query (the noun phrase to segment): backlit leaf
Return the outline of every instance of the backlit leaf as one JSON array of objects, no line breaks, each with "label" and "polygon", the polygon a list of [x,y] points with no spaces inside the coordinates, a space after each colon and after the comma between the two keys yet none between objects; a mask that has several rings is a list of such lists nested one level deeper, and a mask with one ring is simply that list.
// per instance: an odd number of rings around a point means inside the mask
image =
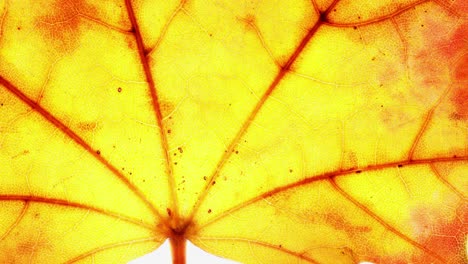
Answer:
[{"label": "backlit leaf", "polygon": [[468,167],[467,3],[463,1],[258,0],[254,1],[202,0],[167,1],[157,0],[96,1],[38,0],[0,0],[0,263],[123,263],[153,250],[170,238],[175,263],[184,263],[186,240],[213,254],[247,263],[356,263],[363,260],[381,263],[467,263]]}]

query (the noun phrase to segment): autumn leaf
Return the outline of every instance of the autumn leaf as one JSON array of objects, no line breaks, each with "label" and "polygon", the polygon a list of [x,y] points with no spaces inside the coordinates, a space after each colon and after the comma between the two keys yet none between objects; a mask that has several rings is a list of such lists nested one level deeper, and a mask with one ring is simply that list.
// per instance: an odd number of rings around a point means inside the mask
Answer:
[{"label": "autumn leaf", "polygon": [[187,239],[209,253],[247,263],[356,263],[363,260],[379,263],[467,263],[468,167],[467,1],[393,1],[323,0],[265,1],[194,0],[174,1],[128,0],[124,1],[0,0],[0,263],[123,263],[152,251],[170,238],[175,263],[184,263]]}]

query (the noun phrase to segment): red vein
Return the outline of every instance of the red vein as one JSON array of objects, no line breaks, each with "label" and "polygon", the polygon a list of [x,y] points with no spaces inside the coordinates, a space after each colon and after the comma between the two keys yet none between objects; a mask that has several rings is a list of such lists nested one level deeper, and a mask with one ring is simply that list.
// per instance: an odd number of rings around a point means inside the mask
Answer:
[{"label": "red vein", "polygon": [[194,216],[203,201],[206,197],[221,169],[232,154],[235,147],[239,144],[240,140],[246,132],[267,100],[277,87],[287,73],[289,72],[292,65],[294,63],[323,23],[328,13],[339,0],[335,0],[331,6],[320,16],[320,18],[308,32],[300,42],[285,64],[280,69],[278,73],[274,79],[255,106],[225,151],[212,174],[208,178],[204,189],[197,200],[188,218],[187,223],[191,223]]},{"label": "red vein", "polygon": [[169,190],[171,196],[172,208],[173,216],[177,219],[179,214],[175,189],[175,182],[173,176],[173,171],[171,159],[169,152],[168,142],[164,127],[160,104],[154,81],[148,61],[146,56],[147,52],[144,45],[142,37],[135,15],[132,5],[130,0],[125,0],[127,10],[132,26],[138,49],[138,53],[142,64],[146,80],[148,84],[150,95],[152,100],[152,104],[156,120],[158,125],[160,138],[163,150],[165,161],[165,165],[168,178]]},{"label": "red vein", "polygon": [[19,99],[28,105],[35,111],[39,114],[49,122],[60,130],[67,136],[80,146],[110,171],[133,192],[151,211],[153,214],[159,218],[162,218],[159,213],[153,205],[141,191],[134,185],[116,168],[100,155],[85,141],[73,131],[49,112],[37,103],[29,98],[25,94],[12,84],[1,76],[0,77],[0,84],[4,86],[10,92],[14,95]]},{"label": "red vein", "polygon": [[268,46],[260,30],[255,23],[256,22],[252,19],[246,18],[237,18],[241,21],[245,23],[254,30],[261,44],[264,49],[268,54],[270,58],[276,65],[281,67],[278,62],[275,58],[272,52]]},{"label": "red vein", "polygon": [[445,185],[449,188],[457,195],[462,199],[466,199],[466,196],[463,194],[454,186],[443,177],[442,176],[435,166],[434,164],[430,164],[431,169],[438,179],[439,180]]},{"label": "red vein", "polygon": [[393,17],[390,19],[395,29],[397,34],[402,44],[403,48],[403,59],[406,67],[407,75],[409,74],[408,55],[408,45],[409,45],[406,39],[403,35],[403,33],[400,27],[396,21],[395,17]]},{"label": "red vein", "polygon": [[[149,230],[154,231],[154,224],[145,223],[140,220],[118,214],[104,209],[83,204],[64,200],[60,199],[39,197],[38,196],[16,195],[0,195],[0,201],[23,201],[28,204],[32,202],[39,203],[48,204],[73,208],[81,210],[92,211],[103,215],[121,220],[144,228]],[[22,211],[25,211],[24,207]]]},{"label": "red vein", "polygon": [[78,16],[102,26],[114,31],[124,34],[126,34],[124,35],[131,33],[126,29],[124,29],[114,25],[110,24],[98,19],[92,17],[82,13],[78,12]]},{"label": "red vein", "polygon": [[15,221],[10,225],[5,233],[0,237],[0,241],[4,240],[19,223],[20,223],[24,216],[26,212],[29,207],[29,203],[28,201],[24,201],[24,205],[23,205],[22,209],[19,214]]},{"label": "red vein", "polygon": [[392,13],[379,17],[367,20],[354,23],[339,23],[325,22],[325,24],[336,27],[346,27],[363,26],[381,22],[399,15],[404,12],[417,6],[430,1],[431,0],[422,0],[415,2],[408,5],[399,9]]},{"label": "red vein", "polygon": [[332,178],[354,175],[365,172],[376,171],[401,166],[414,166],[423,164],[427,164],[447,162],[464,162],[468,161],[468,156],[464,156],[462,157],[453,157],[429,159],[413,160],[407,160],[387,163],[369,166],[365,168],[353,169],[342,171],[336,171],[328,172],[318,175],[311,176],[293,183],[283,186],[278,187],[274,189],[263,193],[243,202],[239,203],[236,205],[214,217],[212,219],[197,227],[192,227],[187,233],[193,234],[239,210],[264,199],[288,190],[300,187],[317,182],[327,180]]},{"label": "red vein", "polygon": [[5,10],[0,18],[0,42],[1,42],[3,35],[5,21],[7,14],[8,0],[5,0],[5,4],[4,8]]},{"label": "red vein", "polygon": [[444,92],[435,103],[428,112],[424,121],[414,140],[412,145],[408,154],[408,159],[410,160],[413,158],[414,152],[425,131],[433,116],[435,110],[446,96],[449,92],[451,90],[449,86]]},{"label": "red vein", "polygon": [[158,212],[137,187],[132,184],[120,171],[113,166],[105,159],[101,155],[97,154],[95,150],[86,142],[73,131],[60,121],[54,116],[35,102],[28,97],[16,87],[9,82],[0,75],[0,84],[4,85],[4,87],[19,99],[28,105],[48,121],[60,130],[66,135],[90,154],[97,160],[107,168],[120,180],[138,197],[142,200],[147,207],[157,216],[160,217]]},{"label": "red vein", "polygon": [[384,220],[358,201],[345,191],[339,186],[338,186],[333,177],[327,179],[332,185],[336,191],[342,195],[343,197],[352,203],[361,210],[378,222],[388,230],[415,247],[421,250],[438,260],[442,263],[446,263],[446,261],[440,256],[426,247],[422,245],[417,242],[393,227]]},{"label": "red vein", "polygon": [[146,56],[148,57],[152,56],[150,55],[157,50],[161,43],[174,19],[177,15],[183,8],[186,2],[186,0],[182,0],[179,4],[163,27],[161,32],[156,42],[156,43],[151,50],[147,52]]},{"label": "red vein", "polygon": [[274,245],[266,242],[248,239],[239,238],[221,237],[197,237],[198,240],[216,240],[218,241],[222,240],[229,241],[233,241],[243,243],[250,243],[280,251],[287,254],[315,264],[319,264],[319,262],[314,259],[310,257],[304,256],[307,252],[301,253],[299,253],[288,249],[281,246]]},{"label": "red vein", "polygon": [[145,243],[157,241],[157,237],[145,237],[147,238],[143,238],[130,240],[119,242],[114,243],[95,248],[84,253],[76,257],[65,262],[66,263],[74,263],[79,261],[96,254],[103,251],[112,249],[125,246],[137,244],[141,243]]},{"label": "red vein", "polygon": [[320,13],[320,10],[318,5],[316,1],[315,0],[311,0],[312,5],[314,9],[315,13],[318,13],[316,14]]}]

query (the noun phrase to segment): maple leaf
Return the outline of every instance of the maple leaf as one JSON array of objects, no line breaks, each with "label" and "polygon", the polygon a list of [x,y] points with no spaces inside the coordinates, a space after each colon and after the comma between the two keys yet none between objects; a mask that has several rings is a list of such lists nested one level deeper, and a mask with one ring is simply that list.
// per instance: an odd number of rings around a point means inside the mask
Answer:
[{"label": "maple leaf", "polygon": [[174,263],[184,263],[186,240],[211,253],[246,263],[354,263],[365,260],[380,263],[466,263],[468,166],[467,5],[464,1],[360,1],[356,0],[268,1],[132,1],[0,0],[0,263],[115,263],[128,261],[158,248],[167,238],[171,242]]}]

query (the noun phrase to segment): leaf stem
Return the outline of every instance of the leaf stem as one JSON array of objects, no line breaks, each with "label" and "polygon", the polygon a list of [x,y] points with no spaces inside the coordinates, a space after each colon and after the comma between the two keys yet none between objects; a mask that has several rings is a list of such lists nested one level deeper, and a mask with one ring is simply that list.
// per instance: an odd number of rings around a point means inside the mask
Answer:
[{"label": "leaf stem", "polygon": [[172,256],[173,264],[185,264],[186,262],[186,240],[183,234],[173,232],[172,236],[169,237],[172,254]]}]

